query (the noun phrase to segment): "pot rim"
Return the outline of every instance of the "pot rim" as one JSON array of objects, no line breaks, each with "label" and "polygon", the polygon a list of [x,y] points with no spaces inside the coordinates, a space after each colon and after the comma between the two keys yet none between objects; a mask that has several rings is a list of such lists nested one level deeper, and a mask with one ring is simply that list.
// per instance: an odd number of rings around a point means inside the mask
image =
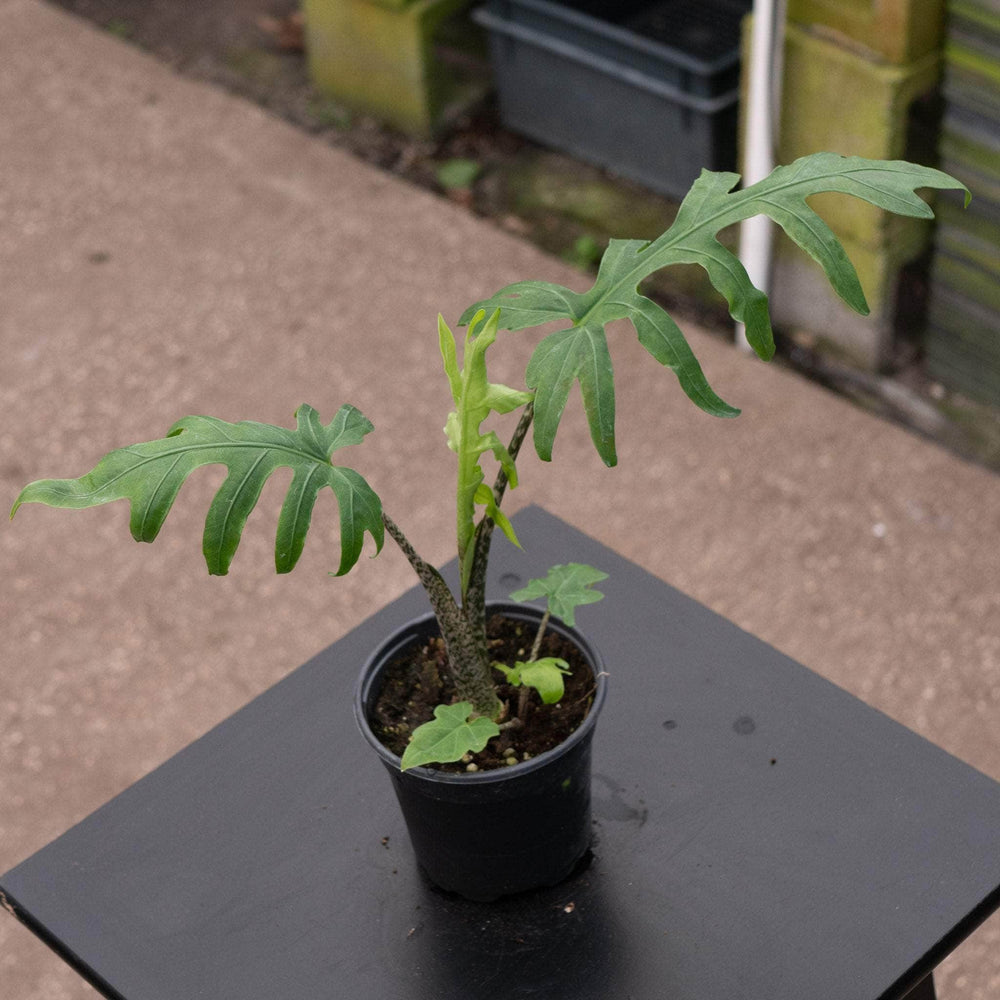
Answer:
[{"label": "pot rim", "polygon": [[[591,641],[575,627],[570,627],[553,616],[548,625],[562,632],[577,645],[594,674],[595,682],[594,697],[586,718],[570,736],[555,747],[513,767],[470,773],[446,772],[422,765],[400,771],[401,758],[384,746],[371,729],[365,711],[365,704],[372,682],[376,663],[389,659],[427,625],[436,623],[434,612],[429,612],[400,625],[382,641],[366,659],[355,686],[354,707],[355,721],[365,739],[386,765],[395,770],[398,776],[443,784],[478,785],[511,781],[544,767],[552,760],[566,753],[592,733],[607,696],[608,678],[601,655]],[[510,614],[540,620],[543,611],[535,605],[500,600],[487,602],[487,612]]]}]

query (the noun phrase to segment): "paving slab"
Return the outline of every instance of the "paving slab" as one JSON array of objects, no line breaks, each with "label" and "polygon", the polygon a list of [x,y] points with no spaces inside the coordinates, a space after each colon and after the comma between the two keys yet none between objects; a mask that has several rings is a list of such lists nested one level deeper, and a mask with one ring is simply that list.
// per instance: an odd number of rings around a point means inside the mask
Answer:
[{"label": "paving slab", "polygon": [[[355,460],[428,560],[451,557],[451,517],[431,496],[454,472],[440,431],[450,402],[434,338],[438,310],[453,322],[466,304],[515,279],[534,277],[585,287],[585,277],[449,203],[369,168],[229,95],[179,76],[133,48],[37,0],[0,0],[0,483],[9,502],[29,479],[82,474],[109,448],[161,434],[187,412],[290,423],[296,406],[309,401],[327,419],[349,400],[377,425]],[[717,421],[696,411],[623,326],[611,346],[619,374],[619,467],[607,471],[593,452],[577,402],[571,404],[550,468],[525,458],[512,506],[537,502],[996,779],[1000,777],[1000,480],[774,366],[763,366],[695,328],[687,331],[715,388],[745,413],[736,421]],[[282,482],[269,486],[228,578],[208,578],[200,555],[200,524],[218,475],[205,469],[188,483],[154,546],[130,542],[125,504],[73,513],[28,506],[0,534],[5,655],[0,680],[0,871],[19,862],[411,585],[406,561],[390,547],[342,581],[327,576],[338,560],[332,497],[319,505],[307,549],[296,572],[278,579],[271,570],[271,547]],[[14,920],[0,921],[0,979],[12,1000],[82,1000],[94,994]],[[1000,922],[995,917],[955,952],[938,973],[940,1000],[983,1000],[1000,995]],[[492,377],[516,383],[531,347],[528,336],[510,334],[511,357]]]}]

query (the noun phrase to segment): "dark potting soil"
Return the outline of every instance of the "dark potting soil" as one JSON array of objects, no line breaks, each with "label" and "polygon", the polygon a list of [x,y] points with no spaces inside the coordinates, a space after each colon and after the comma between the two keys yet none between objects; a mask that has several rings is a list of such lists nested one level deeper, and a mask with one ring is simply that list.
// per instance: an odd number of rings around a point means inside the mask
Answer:
[{"label": "dark potting soil", "polygon": [[[590,711],[596,684],[590,668],[574,644],[549,630],[543,638],[539,655],[559,657],[568,662],[571,673],[564,677],[565,691],[561,702],[545,706],[532,688],[522,726],[507,728],[467,761],[431,766],[445,771],[464,772],[472,762],[479,771],[510,767],[511,748],[518,763],[558,746],[578,728]],[[435,637],[392,662],[386,670],[384,686],[375,704],[370,724],[374,733],[387,748],[401,757],[414,729],[433,718],[433,709],[440,704],[449,704],[459,700],[447,672],[447,657],[443,640]],[[535,635],[535,626],[496,615],[486,623],[491,660],[511,665],[528,657]],[[499,697],[508,707],[505,719],[517,714],[522,689],[510,686],[499,671],[493,671]]]}]

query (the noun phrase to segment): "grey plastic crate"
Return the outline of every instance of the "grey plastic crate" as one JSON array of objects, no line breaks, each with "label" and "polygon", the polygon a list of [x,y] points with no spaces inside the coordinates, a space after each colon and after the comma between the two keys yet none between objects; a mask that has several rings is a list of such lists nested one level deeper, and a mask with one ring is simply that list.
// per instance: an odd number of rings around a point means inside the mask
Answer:
[{"label": "grey plastic crate", "polygon": [[662,0],[658,3],[607,3],[616,20],[594,16],[599,7],[595,0],[572,7],[543,0],[494,0],[473,15],[488,32],[502,120],[509,127],[543,143],[636,180],[668,196],[681,197],[702,169],[732,169],[735,163],[739,88],[739,26],[746,4],[724,0]]}]

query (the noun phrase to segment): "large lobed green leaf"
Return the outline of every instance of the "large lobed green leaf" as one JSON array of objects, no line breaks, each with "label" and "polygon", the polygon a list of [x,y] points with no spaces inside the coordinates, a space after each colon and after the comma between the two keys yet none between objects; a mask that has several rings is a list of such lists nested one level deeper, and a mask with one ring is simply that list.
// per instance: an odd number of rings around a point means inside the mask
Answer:
[{"label": "large lobed green leaf", "polygon": [[381,550],[384,534],[380,499],[355,470],[332,465],[329,458],[336,449],[361,442],[373,426],[355,407],[344,405],[328,425],[322,425],[316,410],[304,404],[297,410],[295,430],[246,420],[235,424],[211,417],[191,416],[179,420],[164,438],[115,450],[104,456],[92,471],[76,479],[50,479],[33,482],[23,489],[10,512],[12,518],[22,503],[38,502],[55,507],[81,509],[125,498],[131,502],[130,530],[135,540],[150,542],[157,536],[185,479],[196,467],[223,463],[230,472],[210,504],[205,523],[203,550],[210,574],[227,574],[247,519],[271,473],[281,467],[291,467],[294,473],[279,516],[275,553],[276,570],[281,574],[292,570],[301,554],[317,494],[328,485],[338,498],[341,535],[341,559],[337,575],[347,572],[359,559],[366,530]]},{"label": "large lobed green leaf", "polygon": [[480,310],[501,309],[499,328],[516,330],[568,319],[571,325],[542,339],[529,362],[525,381],[535,392],[534,444],[541,459],[550,460],[556,431],[574,381],[580,384],[592,439],[606,465],[616,464],[614,376],[605,334],[606,323],[623,318],[630,319],[643,346],[656,360],[674,371],[683,390],[702,410],[719,417],[733,417],[740,413],[714,393],[682,332],[667,311],[638,291],[640,282],[659,269],[677,263],[699,264],[727,301],[732,318],[745,325],[748,340],[759,356],[767,361],[775,352],[766,295],[752,284],[740,260],[716,238],[722,229],[758,215],[768,216],[821,265],[835,291],[853,308],[863,314],[869,311],[857,274],[839,240],[805,200],[815,194],[832,191],[843,192],[900,215],[930,219],[934,213],[915,192],[919,188],[966,189],[960,182],[940,171],[900,161],[880,161],[822,153],[801,158],[743,190],[735,190],[740,175],[703,171],[683,201],[671,228],[652,243],[636,240],[612,240],[602,260],[594,286],[582,294],[554,284],[531,281],[515,283],[467,309],[459,322],[466,323]]}]

